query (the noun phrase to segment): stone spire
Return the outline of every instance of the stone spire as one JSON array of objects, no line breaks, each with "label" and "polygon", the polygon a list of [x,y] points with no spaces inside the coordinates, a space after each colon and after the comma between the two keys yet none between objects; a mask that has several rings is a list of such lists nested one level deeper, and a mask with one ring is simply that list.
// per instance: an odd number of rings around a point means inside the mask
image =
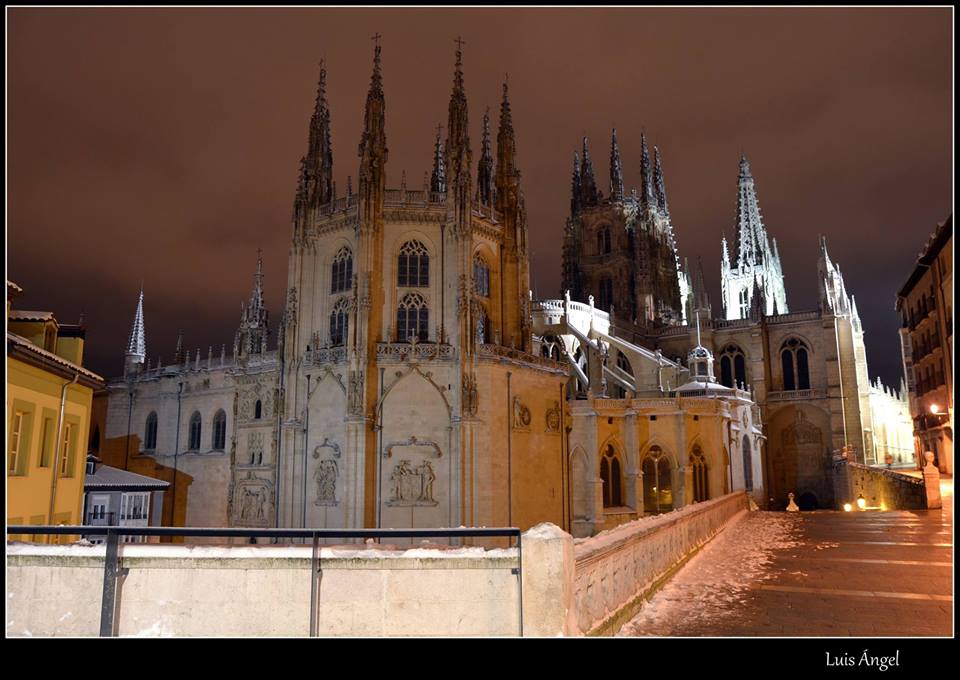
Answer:
[{"label": "stone spire", "polygon": [[186,356],[183,349],[183,331],[181,328],[178,333],[175,352],[174,365],[180,365],[186,362]]},{"label": "stone spire", "polygon": [[382,197],[385,183],[385,168],[388,152],[385,135],[385,102],[381,70],[381,47],[376,34],[373,70],[364,111],[364,127],[359,148],[360,166],[359,177],[359,200],[363,203],[362,210],[365,217],[372,213],[376,195]]},{"label": "stone spire", "polygon": [[125,356],[125,375],[139,372],[143,367],[146,356],[146,347],[143,308],[143,291],[141,286],[138,302]]},{"label": "stone spire", "polygon": [[738,183],[738,205],[737,214],[736,249],[738,260],[738,268],[761,265],[765,262],[770,251],[767,235],[760,212],[756,194],[754,180],[751,173],[749,164],[745,156],[741,156]]},{"label": "stone spire", "polygon": [[258,250],[258,260],[253,289],[248,304],[242,308],[241,322],[235,337],[234,353],[238,358],[252,354],[258,354],[266,351],[269,337],[268,312],[264,304],[263,290],[262,255]]},{"label": "stone spire", "polygon": [[503,83],[503,93],[501,107],[500,120],[497,139],[497,162],[496,187],[499,194],[507,192],[509,187],[519,184],[519,173],[516,166],[516,142],[508,91],[508,81]]},{"label": "stone spire", "polygon": [[669,210],[666,195],[661,156],[658,147],[654,145],[654,179],[657,207],[664,216],[669,216]]},{"label": "stone spire", "polygon": [[444,147],[440,133],[440,127],[439,124],[436,136],[433,165],[433,169],[430,180],[430,191],[434,193],[444,193],[446,190],[446,177],[444,155]]},{"label": "stone spire", "polygon": [[641,200],[643,208],[648,210],[656,208],[656,199],[653,186],[653,176],[645,133],[642,133],[641,138],[642,149],[641,162],[641,171],[642,191]]},{"label": "stone spire", "polygon": [[701,259],[698,255],[697,262],[697,268],[695,274],[693,286],[694,292],[694,310],[703,312],[706,316],[708,320],[711,307],[708,294],[706,288]]},{"label": "stone spire", "polygon": [[489,106],[483,115],[483,126],[481,156],[478,164],[477,195],[479,203],[489,206],[494,205],[495,195],[495,170],[492,149],[489,110]]},{"label": "stone spire", "polygon": [[588,207],[597,205],[599,199],[593,167],[588,148],[588,139],[584,137],[582,143],[582,153],[580,174],[581,178],[581,186],[582,192],[580,201],[581,207]]},{"label": "stone spire", "polygon": [[610,196],[612,200],[619,201],[623,199],[624,195],[624,187],[623,172],[618,142],[615,127],[612,131],[610,165]]},{"label": "stone spire", "polygon": [[580,211],[583,188],[582,187],[580,158],[578,152],[574,151],[573,168],[571,184],[571,217],[576,216]]},{"label": "stone spire", "polygon": [[[448,115],[446,149],[446,165],[448,189],[454,192],[453,200],[460,206],[459,211],[467,210],[472,195],[471,188],[471,153],[469,137],[468,107],[464,87],[462,64],[462,47],[463,41],[458,38],[457,45],[453,87],[448,108]],[[466,214],[461,221],[461,228],[465,228]]]},{"label": "stone spire", "polygon": [[323,61],[321,61],[319,78],[314,110],[310,123],[308,151],[304,160],[307,197],[311,206],[325,205],[335,198],[332,194],[333,160],[331,138],[330,113],[326,97],[326,69]]}]

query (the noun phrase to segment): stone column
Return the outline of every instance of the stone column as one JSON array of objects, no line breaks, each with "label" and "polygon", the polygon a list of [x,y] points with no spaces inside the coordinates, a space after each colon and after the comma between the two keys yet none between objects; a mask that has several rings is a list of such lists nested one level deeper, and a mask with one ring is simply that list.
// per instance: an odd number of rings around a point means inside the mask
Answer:
[{"label": "stone column", "polygon": [[626,504],[637,511],[638,516],[643,517],[642,475],[639,458],[639,449],[637,441],[637,434],[636,411],[629,409],[625,411],[624,424],[624,444],[626,451]]},{"label": "stone column", "polygon": [[[597,476],[598,461],[597,454],[599,444],[597,440],[597,414],[593,409],[591,400],[570,401],[572,428],[569,436],[568,447],[572,453],[579,447],[583,450],[586,460],[586,470],[584,476],[580,478],[573,476],[571,492],[573,498],[581,497],[581,501],[586,507],[579,507],[574,503],[571,527],[575,535],[579,537],[588,536],[596,532],[596,527],[603,525],[602,502],[602,488],[597,488],[601,483]],[[569,464],[573,466],[575,461],[572,456]],[[597,509],[597,502],[599,502],[599,515]]]},{"label": "stone column", "polygon": [[536,636],[544,637],[575,636],[581,634],[577,625],[574,581],[574,567],[575,563],[573,537],[551,523],[540,523],[521,535],[522,557],[521,573],[522,595],[523,632],[525,637]]}]

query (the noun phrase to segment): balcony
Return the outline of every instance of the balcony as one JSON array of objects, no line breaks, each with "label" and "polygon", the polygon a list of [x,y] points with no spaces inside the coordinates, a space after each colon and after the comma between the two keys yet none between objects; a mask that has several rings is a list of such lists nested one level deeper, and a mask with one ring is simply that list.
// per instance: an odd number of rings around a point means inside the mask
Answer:
[{"label": "balcony", "polygon": [[772,391],[767,394],[767,403],[778,402],[801,401],[815,399],[823,399],[827,398],[827,391],[822,388],[810,388],[812,389],[796,390]]}]

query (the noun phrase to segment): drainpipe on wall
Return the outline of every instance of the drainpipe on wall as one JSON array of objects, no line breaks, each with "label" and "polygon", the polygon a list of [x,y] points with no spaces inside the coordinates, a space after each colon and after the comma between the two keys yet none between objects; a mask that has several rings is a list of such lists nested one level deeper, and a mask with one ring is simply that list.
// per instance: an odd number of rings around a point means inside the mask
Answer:
[{"label": "drainpipe on wall", "polygon": [[[48,524],[53,525],[54,523],[55,502],[57,483],[60,465],[64,419],[65,415],[65,406],[67,391],[70,386],[76,384],[79,378],[79,373],[75,373],[73,379],[69,382],[62,384],[61,391],[59,413],[56,439],[54,444],[56,452],[54,458],[52,472],[50,500],[48,518]],[[63,451],[64,455],[69,452]]]},{"label": "drainpipe on wall", "polygon": [[512,373],[508,370],[507,375],[507,417],[508,447],[508,482],[507,486],[508,496],[508,526],[512,526],[512,430],[512,414],[511,391],[511,377]]},{"label": "drainpipe on wall", "polygon": [[[302,485],[302,527],[306,529],[307,499],[307,472],[308,448],[309,406],[309,401],[311,394],[310,386],[311,378],[310,374],[307,374],[307,381],[306,390],[307,388],[303,431],[304,437],[303,470],[302,475],[303,480]],[[302,542],[306,542],[306,537]]]}]

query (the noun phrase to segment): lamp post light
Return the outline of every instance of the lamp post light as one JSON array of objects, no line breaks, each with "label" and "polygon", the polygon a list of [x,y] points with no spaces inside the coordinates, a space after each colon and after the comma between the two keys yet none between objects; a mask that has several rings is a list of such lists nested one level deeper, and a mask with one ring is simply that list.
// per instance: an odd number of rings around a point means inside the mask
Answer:
[{"label": "lamp post light", "polygon": [[859,510],[864,510],[866,506],[866,501],[862,494],[859,494],[856,503]]}]

